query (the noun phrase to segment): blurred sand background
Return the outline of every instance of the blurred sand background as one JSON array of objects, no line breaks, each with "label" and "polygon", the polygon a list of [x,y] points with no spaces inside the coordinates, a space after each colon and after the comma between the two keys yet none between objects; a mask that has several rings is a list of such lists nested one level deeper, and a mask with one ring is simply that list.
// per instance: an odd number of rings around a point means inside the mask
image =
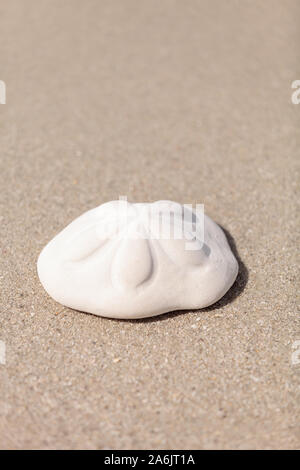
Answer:
[{"label": "blurred sand background", "polygon": [[[6,343],[6,364],[0,364],[0,448],[160,449],[297,448],[300,443],[299,414],[300,365],[292,364],[293,342],[300,339],[299,317],[296,311],[297,285],[297,243],[299,185],[300,106],[291,103],[291,83],[300,77],[300,1],[94,0],[0,0],[0,77],[7,85],[7,103],[0,106],[0,181],[1,201],[0,340]],[[36,261],[41,248],[70,221],[84,211],[125,194],[132,201],[174,200],[183,203],[205,203],[206,212],[230,233],[240,256],[240,275],[234,287],[219,304],[202,311],[175,313],[144,321],[115,321],[73,311],[54,302],[43,290],[36,273]]]}]

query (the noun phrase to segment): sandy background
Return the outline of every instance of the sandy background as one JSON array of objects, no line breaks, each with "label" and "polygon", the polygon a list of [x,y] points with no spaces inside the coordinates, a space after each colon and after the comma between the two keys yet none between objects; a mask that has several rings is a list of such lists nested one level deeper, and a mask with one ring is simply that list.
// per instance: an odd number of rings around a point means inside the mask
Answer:
[{"label": "sandy background", "polygon": [[[117,1],[0,0],[0,77],[7,85],[7,105],[0,105],[0,180],[1,202],[0,339],[6,343],[6,364],[0,365],[0,448],[132,448],[298,448],[300,443],[299,414],[300,367],[291,363],[294,341],[300,340],[300,325],[296,310],[297,284],[297,201],[299,190],[300,105],[291,104],[291,81],[300,78],[300,1],[261,1],[133,0]],[[125,194],[132,201],[171,199],[184,203],[204,202],[207,213],[230,232],[241,258],[238,282],[220,303],[203,311],[169,314],[152,320],[129,322],[104,319],[63,308],[46,295],[36,276],[36,260],[44,244],[82,211]]]}]

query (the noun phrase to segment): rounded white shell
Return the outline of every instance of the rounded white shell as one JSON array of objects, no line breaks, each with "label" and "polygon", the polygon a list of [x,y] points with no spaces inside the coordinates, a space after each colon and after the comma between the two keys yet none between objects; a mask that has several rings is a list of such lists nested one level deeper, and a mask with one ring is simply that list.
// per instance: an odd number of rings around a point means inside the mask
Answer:
[{"label": "rounded white shell", "polygon": [[201,308],[211,305],[222,297],[232,285],[238,273],[238,264],[229,246],[224,233],[220,227],[207,216],[203,216],[203,241],[194,236],[193,229],[198,219],[193,212],[190,234],[185,232],[185,238],[174,239],[152,225],[145,216],[147,210],[155,208],[161,215],[169,210],[173,211],[174,216],[166,219],[166,227],[172,235],[175,224],[183,220],[183,206],[170,201],[160,201],[150,204],[128,204],[129,210],[124,217],[122,201],[112,201],[89,211],[76,219],[50,241],[42,251],[37,264],[40,281],[50,296],[60,303],[74,309],[106,317],[132,319],[153,316],[169,311]]}]

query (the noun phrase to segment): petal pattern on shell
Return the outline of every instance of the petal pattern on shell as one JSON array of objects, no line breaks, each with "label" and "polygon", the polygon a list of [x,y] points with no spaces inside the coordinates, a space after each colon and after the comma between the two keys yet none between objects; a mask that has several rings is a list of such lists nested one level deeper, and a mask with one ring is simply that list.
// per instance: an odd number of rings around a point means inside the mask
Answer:
[{"label": "petal pattern on shell", "polygon": [[177,240],[171,239],[169,240],[159,240],[160,245],[168,256],[170,260],[179,265],[203,265],[207,262],[209,254],[209,248],[204,244],[197,240],[189,240],[181,239]]},{"label": "petal pattern on shell", "polygon": [[100,238],[97,232],[97,225],[98,224],[94,223],[82,230],[70,239],[68,241],[65,245],[64,258],[69,261],[76,262],[82,261],[92,255],[101,247],[107,242],[107,238]]},{"label": "petal pattern on shell", "polygon": [[152,256],[148,240],[144,239],[127,239],[122,241],[121,245],[117,251],[114,258],[111,271],[111,276],[113,284],[117,287],[125,288],[135,288],[142,285],[150,279],[153,273],[154,265]]}]

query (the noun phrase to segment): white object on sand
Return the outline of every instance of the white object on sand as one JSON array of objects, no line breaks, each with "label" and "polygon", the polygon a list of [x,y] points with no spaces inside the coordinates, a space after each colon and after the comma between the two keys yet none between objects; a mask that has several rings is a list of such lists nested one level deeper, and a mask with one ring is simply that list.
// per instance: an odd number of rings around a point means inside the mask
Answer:
[{"label": "white object on sand", "polygon": [[74,309],[106,317],[129,319],[148,317],[175,310],[203,308],[214,303],[224,295],[235,281],[238,271],[238,263],[232,252],[222,229],[206,215],[193,212],[185,207],[170,201],[160,201],[153,203],[130,204],[124,201],[112,201],[89,211],[76,219],[50,241],[42,251],[38,260],[38,274],[41,282],[48,294],[60,303]]}]

